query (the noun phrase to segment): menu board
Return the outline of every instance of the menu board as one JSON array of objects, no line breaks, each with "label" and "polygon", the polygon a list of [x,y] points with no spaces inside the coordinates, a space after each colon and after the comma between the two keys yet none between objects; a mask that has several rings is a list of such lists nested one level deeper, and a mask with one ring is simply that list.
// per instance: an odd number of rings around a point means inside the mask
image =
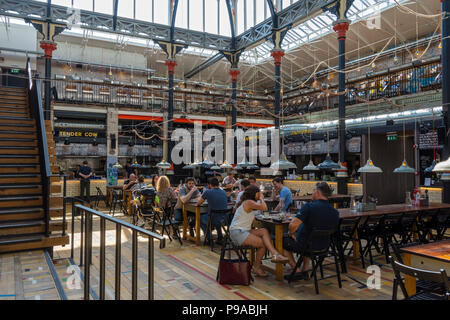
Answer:
[{"label": "menu board", "polygon": [[[339,148],[339,144],[338,139],[330,139],[329,144],[325,141],[321,140],[317,140],[309,141],[305,143],[301,142],[292,142],[285,145],[285,150],[286,155],[307,155],[311,153],[314,154],[327,154],[329,149],[330,154],[334,154],[338,153]],[[361,152],[361,137],[354,137],[346,141],[346,147],[348,152],[357,153]]]},{"label": "menu board", "polygon": [[423,149],[422,150],[437,148],[438,146],[438,135],[437,131],[433,132],[432,131],[424,134],[419,134],[419,149]]}]

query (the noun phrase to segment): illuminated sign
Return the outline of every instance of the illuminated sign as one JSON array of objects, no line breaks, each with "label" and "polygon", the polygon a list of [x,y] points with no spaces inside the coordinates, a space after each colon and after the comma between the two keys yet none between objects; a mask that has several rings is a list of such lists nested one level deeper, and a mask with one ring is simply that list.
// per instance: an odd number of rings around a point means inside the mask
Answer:
[{"label": "illuminated sign", "polygon": [[97,132],[84,131],[86,132],[76,131],[59,131],[59,137],[82,137],[95,138],[99,135],[98,134]]}]

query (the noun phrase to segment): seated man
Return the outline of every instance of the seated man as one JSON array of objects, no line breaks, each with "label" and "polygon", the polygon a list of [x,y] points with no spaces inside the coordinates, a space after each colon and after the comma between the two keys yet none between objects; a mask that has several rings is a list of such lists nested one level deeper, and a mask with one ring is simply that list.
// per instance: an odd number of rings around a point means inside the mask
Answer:
[{"label": "seated man", "polygon": [[[289,235],[284,237],[283,242],[283,246],[284,250],[283,255],[289,259],[289,265],[294,269],[296,264],[292,252],[299,252],[305,249],[310,234],[314,228],[322,228],[337,229],[339,221],[339,212],[327,201],[332,192],[329,186],[326,182],[318,182],[312,195],[313,202],[308,203],[303,206],[289,225]],[[295,271],[304,279],[308,279],[308,275],[307,271],[309,267],[310,259],[304,256],[302,268]],[[313,247],[321,247],[321,243],[315,243]],[[328,239],[323,239],[324,246],[328,241]]]},{"label": "seated man", "polygon": [[231,171],[228,174],[228,176],[224,178],[222,182],[222,186],[227,189],[232,188],[236,181],[234,177],[233,172],[232,174]]},{"label": "seated man", "polygon": [[[174,214],[175,220],[179,221],[183,221],[183,216],[182,209],[182,205],[190,201],[197,201],[200,199],[201,195],[200,191],[196,187],[194,178],[191,177],[186,179],[185,184],[179,190],[177,203],[175,207]],[[190,233],[193,234],[193,232]],[[191,227],[192,229],[192,224]]]},{"label": "seated man", "polygon": [[130,179],[125,181],[123,186],[123,190],[128,190],[132,188],[137,182],[136,179],[136,175],[132,173],[133,174],[130,174],[129,178]]},{"label": "seated man", "polygon": [[[276,192],[279,193],[279,203],[275,209],[275,211],[282,211],[284,208],[284,211],[288,211],[293,201],[292,193],[291,193],[290,189],[284,186],[283,181],[280,177],[277,177],[273,179],[273,185]],[[282,203],[284,203],[284,205],[282,208]]]},{"label": "seated man", "polygon": [[145,179],[143,175],[140,175],[138,178],[138,182],[134,184],[131,188],[133,190],[140,189],[147,186],[146,182],[145,184]]},{"label": "seated man", "polygon": [[250,183],[250,185],[257,185],[256,178],[254,176],[250,176],[248,179]]},{"label": "seated man", "polygon": [[[226,210],[228,207],[228,200],[226,192],[219,187],[219,183],[218,179],[213,177],[208,180],[208,189],[204,191],[200,199],[198,200],[197,205],[201,205],[207,199],[209,210]],[[222,231],[219,224],[227,223],[228,217],[223,215],[213,214],[211,217],[212,228],[216,228],[218,235],[218,243],[222,243]],[[201,217],[201,228],[206,235],[206,240],[208,243],[211,239],[209,232],[207,232],[208,214],[203,214]]]}]

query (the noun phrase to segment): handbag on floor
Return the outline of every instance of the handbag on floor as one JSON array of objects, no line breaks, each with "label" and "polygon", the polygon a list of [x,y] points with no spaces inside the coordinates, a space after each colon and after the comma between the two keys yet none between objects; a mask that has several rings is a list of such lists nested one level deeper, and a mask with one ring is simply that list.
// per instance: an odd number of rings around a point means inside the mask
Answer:
[{"label": "handbag on floor", "polygon": [[[217,275],[216,279],[220,284],[235,285],[243,285],[248,286],[253,279],[251,275],[251,266],[250,262],[242,252],[232,247],[225,245],[221,251],[219,266]],[[237,255],[237,259],[231,259],[231,251],[235,251]],[[229,254],[229,259],[225,258],[225,254],[228,250]]]}]

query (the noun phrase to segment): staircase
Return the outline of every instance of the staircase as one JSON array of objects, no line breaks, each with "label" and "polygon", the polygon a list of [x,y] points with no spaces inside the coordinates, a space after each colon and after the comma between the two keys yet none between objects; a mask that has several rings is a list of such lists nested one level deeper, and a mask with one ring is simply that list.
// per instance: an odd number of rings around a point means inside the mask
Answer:
[{"label": "staircase", "polygon": [[[57,218],[62,218],[62,197],[56,197],[44,198],[44,188],[40,162],[37,124],[35,119],[31,115],[28,99],[28,91],[22,88],[0,87],[0,253],[41,248],[46,248],[70,243],[68,236],[62,236],[62,220]],[[46,219],[45,201],[49,201],[49,235],[46,234]],[[59,177],[51,177],[50,182],[60,181]],[[57,192],[52,184],[50,192]]]}]

